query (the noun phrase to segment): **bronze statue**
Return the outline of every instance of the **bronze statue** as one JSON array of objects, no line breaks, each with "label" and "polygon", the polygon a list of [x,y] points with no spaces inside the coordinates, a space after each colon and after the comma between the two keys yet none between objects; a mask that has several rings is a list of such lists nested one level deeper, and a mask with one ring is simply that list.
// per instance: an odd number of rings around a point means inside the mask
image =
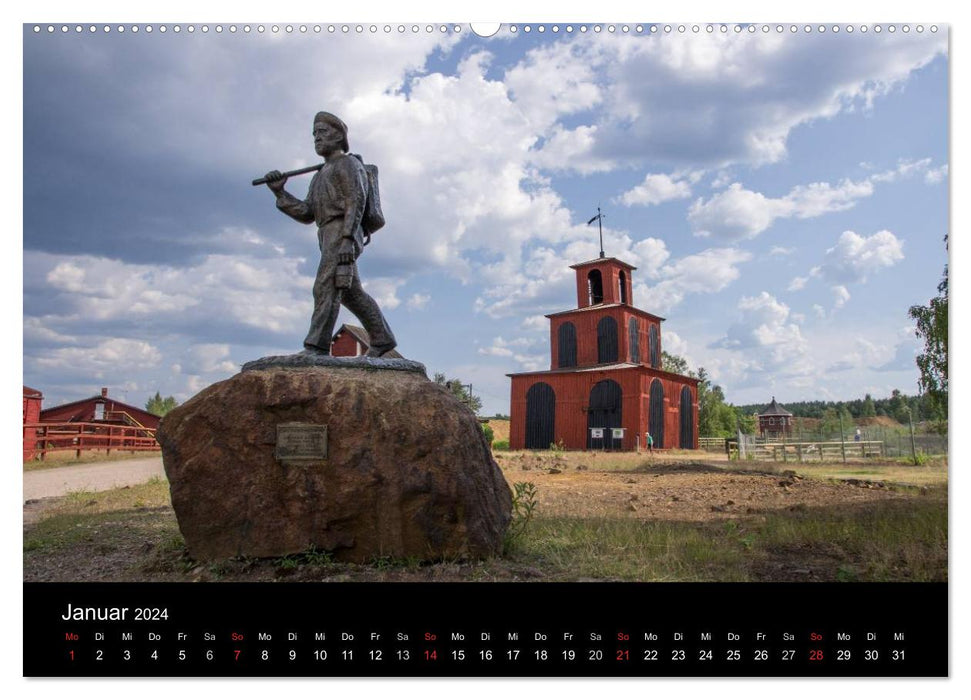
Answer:
[{"label": "bronze statue", "polygon": [[[363,290],[355,262],[374,231],[383,226],[377,182],[377,169],[370,165],[365,166],[359,155],[349,153],[347,126],[336,115],[320,111],[314,118],[313,131],[315,151],[324,158],[324,164],[288,173],[273,170],[253,184],[265,183],[275,195],[277,208],[300,223],[317,223],[321,258],[313,288],[314,308],[309,332],[304,342],[304,353],[329,355],[335,323],[342,303],[358,318],[370,337],[369,357],[381,357],[396,347],[395,338],[376,301]],[[299,200],[284,189],[288,176],[318,170],[311,182],[306,199]]]}]

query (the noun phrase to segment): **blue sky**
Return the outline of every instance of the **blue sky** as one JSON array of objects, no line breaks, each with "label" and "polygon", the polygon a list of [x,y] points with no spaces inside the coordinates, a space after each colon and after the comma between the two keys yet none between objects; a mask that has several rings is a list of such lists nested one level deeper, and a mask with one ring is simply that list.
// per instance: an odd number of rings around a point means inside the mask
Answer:
[{"label": "blue sky", "polygon": [[[311,310],[310,288],[318,257],[314,230],[277,213],[270,193],[248,183],[269,169],[298,167],[315,161],[309,130],[314,112],[327,108],[349,123],[351,149],[379,166],[386,225],[359,261],[366,287],[381,302],[404,355],[473,385],[487,413],[508,412],[508,372],[549,368],[548,322],[542,315],[576,306],[571,264],[597,256],[596,228],[585,224],[599,205],[605,210],[605,252],[634,264],[634,305],[665,317],[663,347],[708,370],[733,403],[851,398],[916,392],[915,340],[906,309],[933,296],[947,258],[942,239],[948,232],[948,31],[845,31],[742,30],[658,31],[579,32],[558,31],[502,32],[488,40],[463,32],[349,32],[249,32],[158,32],[24,32],[24,383],[44,391],[47,406],[93,394],[101,387],[138,406],[157,391],[184,400],[258,356],[299,351]],[[287,188],[302,197],[310,180],[294,178]]]}]

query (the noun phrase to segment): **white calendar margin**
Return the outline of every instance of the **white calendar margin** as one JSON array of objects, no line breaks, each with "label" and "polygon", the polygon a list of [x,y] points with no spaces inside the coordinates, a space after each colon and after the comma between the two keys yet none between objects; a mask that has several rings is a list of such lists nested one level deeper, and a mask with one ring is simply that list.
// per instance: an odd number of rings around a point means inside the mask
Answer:
[{"label": "white calendar margin", "polygon": [[[3,114],[6,163],[2,177],[4,210],[9,211],[3,237],[4,327],[18,329],[6,357],[22,359],[22,302],[22,268],[22,189],[19,173],[22,161],[22,22],[281,22],[470,22],[605,22],[609,21],[706,22],[906,22],[950,25],[951,158],[950,189],[952,198],[951,269],[962,270],[967,205],[955,193],[968,192],[962,169],[967,153],[965,133],[956,125],[971,123],[967,108],[967,42],[961,40],[971,25],[953,20],[953,4],[939,0],[912,2],[886,0],[878,5],[852,7],[844,0],[817,0],[795,7],[765,1],[638,3],[613,0],[527,3],[508,0],[463,4],[441,0],[407,4],[376,0],[366,3],[255,2],[247,0],[207,7],[182,0],[170,0],[165,3],[56,1],[9,5],[4,11],[3,34],[4,93],[17,105]],[[971,689],[971,647],[967,597],[953,595],[960,585],[967,591],[969,498],[968,451],[956,445],[949,455],[951,500],[949,537],[950,557],[950,638],[951,680],[770,680],[701,679],[641,680],[369,679],[347,680],[259,679],[87,680],[26,680],[22,678],[22,490],[8,488],[2,541],[8,570],[3,579],[3,599],[19,603],[2,607],[0,653],[5,687],[40,700],[85,696],[156,699],[189,692],[193,698],[230,693],[234,699],[260,698],[275,692],[338,698],[378,697],[479,700],[514,697],[554,696],[566,699],[602,696],[630,699],[671,694],[699,697],[787,698],[850,697],[878,694],[881,699],[908,698],[928,691],[939,697],[959,697]],[[967,396],[960,379],[968,327],[952,311],[951,352],[960,358],[950,364],[960,394],[953,393],[951,425],[967,426]],[[4,372],[1,424],[5,452],[12,454],[22,438],[14,427],[16,418],[17,362]],[[964,308],[961,277],[949,287],[960,313]]]}]

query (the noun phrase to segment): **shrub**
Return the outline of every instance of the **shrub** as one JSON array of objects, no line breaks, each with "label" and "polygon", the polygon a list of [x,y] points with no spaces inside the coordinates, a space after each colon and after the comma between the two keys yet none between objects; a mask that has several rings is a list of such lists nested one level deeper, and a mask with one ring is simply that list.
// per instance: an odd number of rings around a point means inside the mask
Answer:
[{"label": "shrub", "polygon": [[490,446],[494,443],[494,432],[491,426],[486,423],[481,424],[483,431]]},{"label": "shrub", "polygon": [[507,552],[523,537],[532,518],[537,504],[537,488],[532,482],[518,482],[513,484],[512,505],[512,518],[504,539],[504,551]]},{"label": "shrub", "polygon": [[509,451],[509,440],[499,440],[501,441],[496,441],[492,443],[493,449],[497,451]]}]

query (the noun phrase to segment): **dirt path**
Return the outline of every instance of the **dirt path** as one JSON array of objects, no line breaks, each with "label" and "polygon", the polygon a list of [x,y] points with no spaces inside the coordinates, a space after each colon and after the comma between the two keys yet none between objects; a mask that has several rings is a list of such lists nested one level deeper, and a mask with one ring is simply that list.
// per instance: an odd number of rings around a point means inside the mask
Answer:
[{"label": "dirt path", "polygon": [[141,484],[156,476],[165,476],[160,456],[150,458],[105,462],[31,471],[23,473],[23,497],[25,502],[38,499],[62,496],[73,491],[84,490],[97,492],[123,486]]}]

